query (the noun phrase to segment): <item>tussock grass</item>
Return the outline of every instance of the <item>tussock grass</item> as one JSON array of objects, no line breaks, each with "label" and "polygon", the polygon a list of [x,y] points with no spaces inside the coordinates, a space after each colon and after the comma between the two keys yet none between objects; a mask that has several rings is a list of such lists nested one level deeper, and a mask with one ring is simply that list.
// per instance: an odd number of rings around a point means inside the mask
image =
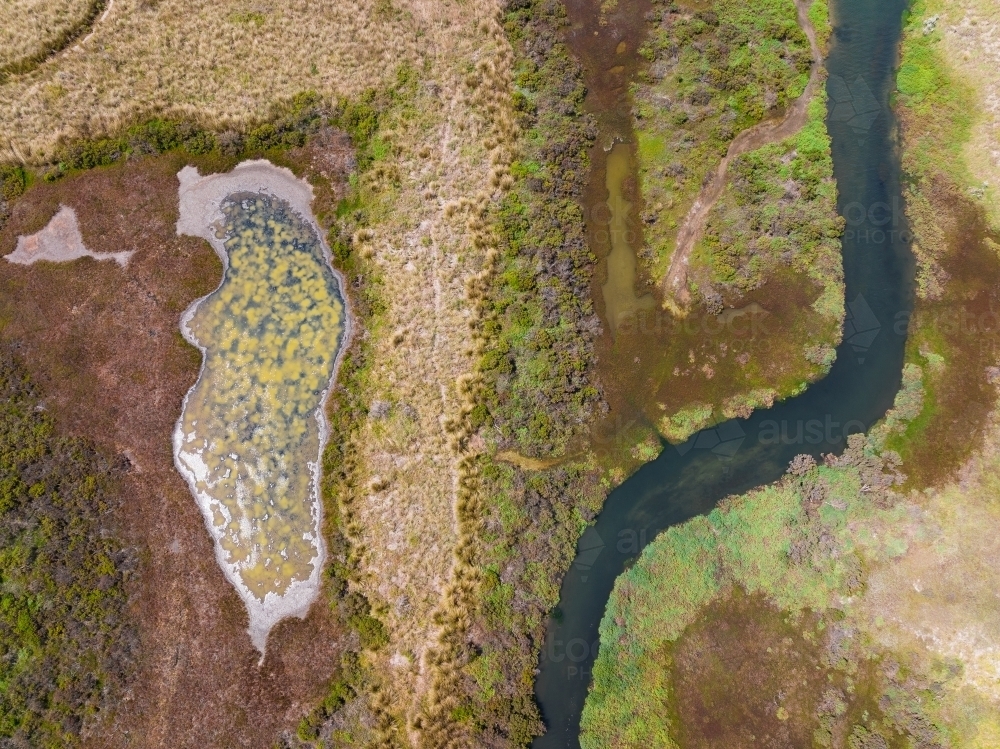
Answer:
[{"label": "tussock grass", "polygon": [[[340,457],[328,466],[334,474],[338,532],[347,543],[341,557],[349,590],[363,595],[369,606],[359,623],[380,622],[379,636],[362,645],[352,697],[337,696],[324,710],[344,716],[360,703],[373,717],[364,734],[378,743],[410,742],[434,746],[468,739],[469,728],[456,679],[468,657],[466,632],[478,593],[479,575],[474,558],[481,516],[480,452],[470,417],[481,399],[482,376],[477,370],[485,338],[481,329],[484,291],[492,284],[498,255],[489,212],[511,185],[509,165],[520,135],[511,100],[510,49],[489,5],[465,6],[446,50],[427,71],[402,64],[391,85],[371,89],[338,107],[336,119],[355,139],[359,171],[352,179],[352,193],[328,215],[333,252],[348,274],[348,293],[361,304],[354,347],[343,364],[344,392],[334,394],[332,421],[345,421]],[[326,740],[337,718],[320,716],[302,727],[300,740]],[[397,10],[383,7],[379,13],[396,18]]]},{"label": "tussock grass", "polygon": [[9,74],[27,72],[51,54],[61,49],[93,22],[106,5],[106,0],[10,0],[0,5],[0,82]]},{"label": "tussock grass", "polygon": [[[375,0],[353,4],[335,1],[276,3],[249,9],[244,1],[204,2],[118,0],[105,18],[94,23],[93,34],[30,72],[11,76],[0,86],[0,131],[11,155],[31,161],[51,159],[60,140],[111,133],[140,114],[175,112],[220,131],[261,119],[273,103],[288,98],[304,88],[313,88],[329,100],[352,97],[371,87],[390,81],[398,65],[408,63],[419,69],[439,49],[453,48],[456,39],[475,30],[475,22],[465,22],[469,15],[480,16],[483,10],[469,6],[394,2],[389,13]],[[25,28],[29,2],[12,6],[19,20],[2,28]]]}]

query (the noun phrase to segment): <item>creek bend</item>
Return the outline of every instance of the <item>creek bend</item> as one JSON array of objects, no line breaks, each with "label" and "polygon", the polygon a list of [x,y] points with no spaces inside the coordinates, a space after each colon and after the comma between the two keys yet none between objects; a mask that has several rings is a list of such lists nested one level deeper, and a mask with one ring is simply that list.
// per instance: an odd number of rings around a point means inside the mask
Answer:
[{"label": "creek bend", "polygon": [[[830,0],[834,32],[826,65],[829,75],[830,112],[827,118],[839,195],[837,211],[848,219],[850,229],[842,239],[847,308],[844,338],[830,373],[801,394],[745,419],[730,420],[699,432],[682,445],[667,446],[656,460],[643,466],[609,495],[596,523],[581,538],[575,559],[562,584],[559,604],[548,623],[535,691],[547,732],[532,744],[537,749],[579,746],[579,724],[599,643],[598,628],[616,578],[662,530],[711,510],[720,499],[778,480],[795,454],[841,453],[848,434],[870,428],[890,408],[901,381],[907,325],[913,302],[913,259],[906,238],[893,113],[889,105],[905,0]],[[571,26],[566,40],[583,65],[588,91],[588,105],[601,127],[587,195],[591,205],[607,199],[606,152],[615,143],[629,143],[630,132],[627,82],[642,63],[614,58],[623,39],[631,50],[641,39],[646,2],[626,3],[602,25],[597,0],[566,0]],[[599,257],[607,258],[608,247],[594,246]],[[892,225],[881,221],[887,211]]]}]

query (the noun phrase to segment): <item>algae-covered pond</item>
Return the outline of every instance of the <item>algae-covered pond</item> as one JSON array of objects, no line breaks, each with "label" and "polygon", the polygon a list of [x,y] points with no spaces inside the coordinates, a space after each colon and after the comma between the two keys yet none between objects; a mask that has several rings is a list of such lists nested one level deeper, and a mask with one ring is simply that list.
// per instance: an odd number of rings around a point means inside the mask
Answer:
[{"label": "algae-covered pond", "polygon": [[346,312],[338,281],[313,222],[288,201],[271,192],[243,190],[227,193],[216,184],[217,211],[211,224],[213,245],[221,246],[226,268],[220,288],[191,307],[181,326],[187,338],[204,352],[203,372],[185,400],[174,441],[177,464],[192,488],[215,540],[218,559],[249,608],[253,640],[262,649],[269,628],[283,616],[304,614],[315,595],[324,551],[320,533],[319,462],[326,430],[322,407],[332,379],[346,324]]}]

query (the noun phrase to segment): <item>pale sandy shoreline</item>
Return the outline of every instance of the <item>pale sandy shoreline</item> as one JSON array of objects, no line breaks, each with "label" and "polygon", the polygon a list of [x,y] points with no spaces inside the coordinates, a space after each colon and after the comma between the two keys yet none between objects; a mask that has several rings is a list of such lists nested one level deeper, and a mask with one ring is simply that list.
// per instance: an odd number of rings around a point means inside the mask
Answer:
[{"label": "pale sandy shoreline", "polygon": [[[254,646],[264,655],[269,630],[281,620],[290,617],[305,618],[322,587],[320,578],[326,554],[321,528],[322,518],[322,502],[319,494],[321,457],[329,436],[325,407],[351,334],[351,321],[343,276],[333,267],[332,257],[311,211],[313,189],[308,183],[295,177],[289,169],[277,167],[264,159],[242,162],[229,173],[201,176],[196,168],[187,166],[178,173],[180,210],[177,225],[177,234],[206,238],[222,261],[224,269],[228,269],[228,256],[221,238],[216,233],[224,218],[220,207],[226,198],[236,193],[264,194],[286,201],[316,232],[328,264],[337,281],[344,310],[344,326],[332,374],[317,411],[320,439],[320,452],[312,463],[313,527],[316,555],[312,560],[313,572],[307,580],[293,582],[281,597],[269,592],[262,602],[253,595],[240,579],[236,566],[228,563],[218,542],[221,536],[213,521],[210,500],[197,492],[194,474],[181,460],[183,415],[178,421],[173,434],[174,464],[187,482],[201,509],[208,529],[214,540],[218,563],[245,603],[249,616],[249,633]],[[183,400],[182,414],[190,395],[200,382],[205,369],[206,351],[190,330],[189,323],[199,304],[216,292],[223,283],[221,278],[219,287],[192,303],[181,317],[180,328],[185,338],[203,353],[202,365],[198,379]]]}]

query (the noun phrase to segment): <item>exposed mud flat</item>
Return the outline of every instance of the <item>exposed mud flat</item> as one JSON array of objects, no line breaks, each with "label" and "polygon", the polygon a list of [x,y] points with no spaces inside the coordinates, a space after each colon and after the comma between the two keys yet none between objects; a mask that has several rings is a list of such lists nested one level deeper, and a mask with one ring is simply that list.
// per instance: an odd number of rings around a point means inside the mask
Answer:
[{"label": "exposed mud flat", "polygon": [[135,251],[125,251],[110,253],[95,253],[85,246],[81,235],[76,213],[73,208],[62,205],[59,210],[42,230],[30,235],[19,237],[15,251],[5,256],[6,261],[23,265],[30,265],[38,261],[69,262],[86,256],[98,260],[113,260],[124,268]]},{"label": "exposed mud flat", "polygon": [[269,631],[281,619],[292,616],[304,618],[318,594],[325,551],[320,528],[319,461],[328,431],[323,409],[335,372],[348,322],[340,279],[309,210],[313,191],[308,184],[263,160],[243,163],[228,174],[201,177],[192,166],[180,171],[180,215],[177,232],[206,238],[224,263],[224,279],[215,291],[192,304],[182,317],[183,336],[202,351],[204,359],[199,379],[188,394],[173,439],[175,463],[195,495],[215,544],[217,560],[247,606],[252,643],[263,653]]}]

